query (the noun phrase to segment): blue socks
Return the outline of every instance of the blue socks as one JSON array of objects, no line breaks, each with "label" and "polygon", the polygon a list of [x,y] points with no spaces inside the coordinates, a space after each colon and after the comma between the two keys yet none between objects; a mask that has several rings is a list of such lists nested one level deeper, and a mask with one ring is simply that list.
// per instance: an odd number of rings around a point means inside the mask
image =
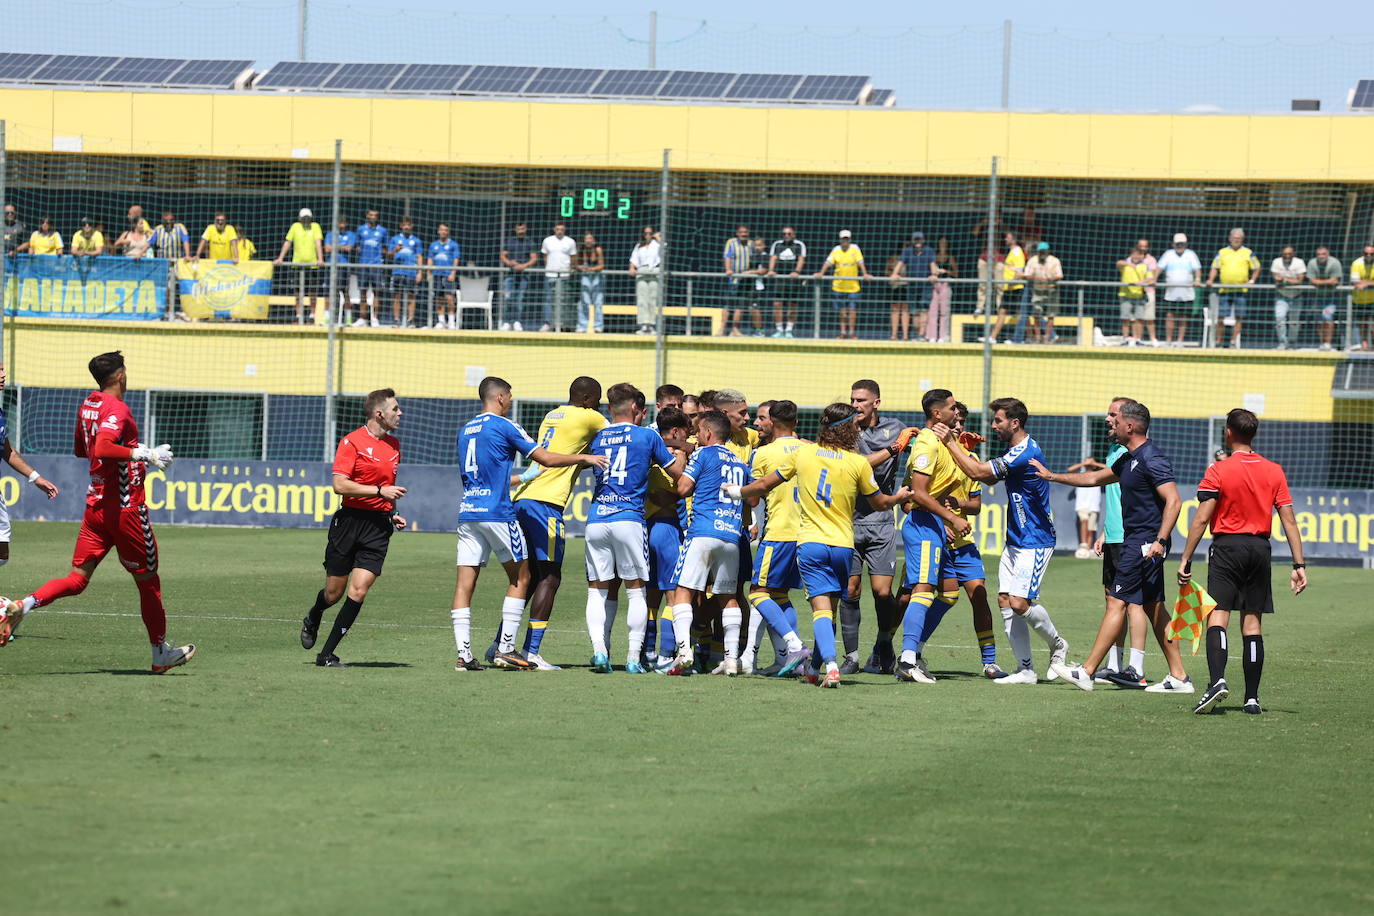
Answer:
[{"label": "blue socks", "polygon": [[813,628],[815,643],[815,654],[819,655],[821,660],[826,663],[834,662],[836,657],[834,619],[833,611],[813,611]]},{"label": "blue socks", "polygon": [[903,634],[902,645],[903,651],[919,652],[923,639],[927,618],[937,597],[935,593],[913,591],[903,618]]}]

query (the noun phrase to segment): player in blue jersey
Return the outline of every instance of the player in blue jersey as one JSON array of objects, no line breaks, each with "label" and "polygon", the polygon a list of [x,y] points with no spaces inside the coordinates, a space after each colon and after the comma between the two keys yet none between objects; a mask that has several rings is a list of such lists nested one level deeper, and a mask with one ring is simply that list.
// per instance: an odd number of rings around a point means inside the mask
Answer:
[{"label": "player in blue jersey", "polygon": [[592,672],[611,673],[608,645],[610,625],[606,611],[610,589],[618,582],[623,583],[627,602],[629,636],[626,673],[646,673],[640,659],[648,618],[645,584],[650,575],[649,548],[644,513],[651,469],[660,468],[674,480],[680,477],[686,458],[674,456],[656,430],[638,425],[646,414],[646,397],[631,383],[613,384],[606,394],[612,424],[597,433],[588,447],[588,453],[605,457],[609,463],[606,468],[597,470],[585,533],[585,561],[588,583],[586,613],[587,631],[593,646]]},{"label": "player in blue jersey", "polygon": [[932,428],[966,476],[988,484],[1004,480],[1008,499],[1005,543],[999,568],[999,605],[1018,666],[1015,672],[993,681],[999,685],[1037,684],[1038,678],[1033,666],[1029,634],[1031,628],[1044,639],[1051,652],[1050,665],[1064,665],[1068,646],[1037,599],[1056,543],[1048,484],[1038,476],[1033,462],[1045,460],[1039,446],[1026,430],[1028,414],[1025,404],[1016,398],[1000,398],[989,403],[994,434],[1009,447],[1004,455],[987,462],[977,461],[963,449],[953,430],[941,423]]},{"label": "player in blue jersey", "polygon": [[742,486],[748,478],[748,469],[726,445],[731,438],[731,423],[724,413],[713,409],[700,414],[697,423],[697,446],[677,483],[679,496],[693,495],[689,526],[674,572],[675,591],[672,610],[677,650],[669,675],[691,675],[694,661],[691,639],[694,599],[710,592],[721,606],[725,656],[722,673],[728,676],[738,675],[742,613],[736,594],[739,566],[739,545],[743,522],[743,503],[738,499],[725,496],[720,489],[726,485]]},{"label": "player in blue jersey", "polygon": [[471,602],[479,571],[493,553],[505,569],[509,583],[502,609],[502,620],[494,662],[499,667],[525,669],[536,667],[513,646],[524,611],[530,580],[524,541],[510,496],[511,467],[517,453],[545,467],[606,466],[606,457],[585,454],[569,455],[551,452],[537,445],[519,425],[507,418],[513,403],[511,385],[501,378],[485,377],[478,388],[484,411],[463,425],[456,443],[464,492],[460,506],[457,536],[457,577],[451,615],[458,656],[455,670],[482,670],[471,653]]},{"label": "player in blue jersey", "polygon": [[344,217],[339,217],[335,230],[325,234],[323,251],[326,265],[337,260],[337,278],[338,302],[334,304],[339,309],[338,316],[345,316],[349,300],[356,302],[358,298],[356,277],[349,272],[350,258],[357,253],[357,234],[348,228],[348,220]]},{"label": "player in blue jersey", "polygon": [[[672,576],[683,540],[683,531],[687,525],[686,505],[678,496],[675,480],[660,468],[651,468],[645,510],[650,552],[650,574],[647,597],[651,620],[646,632],[647,652],[642,665],[659,673],[666,673],[676,653],[675,635],[671,621],[671,609],[663,604],[665,596],[671,601],[673,586]],[[689,441],[691,423],[678,406],[660,406],[655,422],[660,435],[670,450],[685,457],[694,448]]]},{"label": "player in blue jersey", "polygon": [[357,246],[359,316],[353,326],[379,327],[377,314],[389,285],[382,265],[390,236],[389,230],[379,222],[379,210],[369,208],[365,215],[365,221],[356,228]]},{"label": "player in blue jersey", "polygon": [[402,328],[414,327],[416,301],[421,283],[419,267],[423,262],[425,248],[423,241],[413,233],[413,222],[408,219],[402,219],[400,232],[390,239],[388,253],[396,268],[391,272],[392,312],[393,325]]},{"label": "player in blue jersey", "polygon": [[439,223],[437,229],[437,239],[428,246],[428,263],[431,268],[436,304],[436,315],[432,326],[436,328],[447,328],[456,329],[460,328],[459,315],[456,308],[457,267],[460,262],[461,250],[460,244],[451,238],[449,223]]}]

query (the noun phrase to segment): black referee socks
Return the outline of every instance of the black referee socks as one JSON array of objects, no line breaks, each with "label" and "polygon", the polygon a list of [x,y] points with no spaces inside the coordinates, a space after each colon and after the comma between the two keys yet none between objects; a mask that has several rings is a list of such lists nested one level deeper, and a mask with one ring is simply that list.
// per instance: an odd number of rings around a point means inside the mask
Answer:
[{"label": "black referee socks", "polygon": [[318,593],[314,604],[308,613],[310,619],[317,628],[322,620],[323,612],[333,604],[326,599],[325,591],[322,588]]},{"label": "black referee socks", "polygon": [[1243,636],[1243,656],[1242,661],[1245,684],[1245,697],[1247,701],[1253,699],[1257,701],[1258,697],[1258,688],[1260,683],[1264,661],[1264,645],[1262,636]]},{"label": "black referee socks", "polygon": [[1206,640],[1207,658],[1209,670],[1209,686],[1224,678],[1227,664],[1227,633],[1226,628],[1218,626],[1209,626],[1206,632]]},{"label": "black referee socks", "polygon": [[333,627],[324,648],[320,654],[326,656],[334,654],[339,643],[355,621],[361,609],[361,603],[350,598],[345,600],[335,619]]}]

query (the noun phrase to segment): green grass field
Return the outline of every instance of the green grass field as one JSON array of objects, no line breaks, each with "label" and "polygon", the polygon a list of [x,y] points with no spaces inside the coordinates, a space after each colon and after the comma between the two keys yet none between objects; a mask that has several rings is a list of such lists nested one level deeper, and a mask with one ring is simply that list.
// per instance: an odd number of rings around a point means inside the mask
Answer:
[{"label": "green grass field", "polygon": [[[3,869],[0,911],[17,914],[150,910],[203,913],[706,912],[1037,912],[1115,908],[1153,912],[1369,912],[1374,905],[1374,815],[1369,676],[1374,654],[1369,572],[1314,567],[1308,595],[1282,598],[1268,635],[1264,717],[1240,715],[1235,693],[1224,714],[1195,718],[1188,699],[1102,688],[1088,695],[1061,684],[1001,689],[980,678],[966,603],[951,612],[929,655],[941,683],[924,687],[861,674],[833,693],[792,681],[590,674],[579,583],[565,583],[543,654],[569,671],[455,673],[448,615],[453,581],[451,535],[401,535],[357,626],[339,650],[350,670],[319,669],[297,643],[298,621],[319,587],[324,532],[160,528],[171,639],[198,643],[198,658],[168,676],[152,677],[133,584],[111,559],[84,595],[34,615],[0,655]],[[1097,563],[1056,558],[1044,600],[1080,658],[1100,616]],[[18,523],[0,591],[16,597],[66,569],[75,525]],[[498,569],[483,579],[473,642],[486,643],[498,617]],[[1202,654],[1185,658],[1196,682],[1207,674]],[[573,543],[566,569],[581,573],[580,541]],[[1163,673],[1152,647],[1147,674]]]}]

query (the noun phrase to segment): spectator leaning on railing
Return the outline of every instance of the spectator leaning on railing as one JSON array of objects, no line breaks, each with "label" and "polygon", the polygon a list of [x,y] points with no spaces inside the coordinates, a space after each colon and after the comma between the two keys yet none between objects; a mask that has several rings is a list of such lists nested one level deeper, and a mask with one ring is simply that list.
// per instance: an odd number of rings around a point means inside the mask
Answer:
[{"label": "spectator leaning on railing", "polygon": [[586,232],[574,261],[580,283],[580,297],[576,330],[581,334],[590,330],[596,333],[604,333],[604,277],[605,259],[602,247],[593,233]]},{"label": "spectator leaning on railing", "polygon": [[400,231],[390,239],[388,254],[394,265],[391,273],[392,311],[393,327],[408,328],[414,326],[416,301],[421,282],[418,266],[422,264],[425,250],[423,241],[414,233],[412,220],[403,217],[400,226]]},{"label": "spectator leaning on railing", "polygon": [[521,222],[514,225],[513,234],[504,241],[500,253],[500,265],[511,271],[502,278],[502,320],[498,329],[505,331],[524,331],[523,325],[530,281],[529,269],[538,266],[539,247],[533,239],[528,236],[527,223]]},{"label": "spectator leaning on railing", "polygon": [[[896,259],[891,272],[894,287],[890,309],[890,340],[909,340],[914,305],[917,340],[924,338],[926,311],[929,307],[932,292],[931,269],[935,256],[927,247],[923,231],[915,231]],[[900,282],[902,278],[907,279],[905,283]]]},{"label": "spectator leaning on railing", "polygon": [[1156,258],[1151,254],[1151,246],[1148,239],[1141,238],[1136,241],[1136,247],[1143,251],[1145,263],[1150,273],[1152,281],[1145,289],[1146,301],[1142,318],[1145,330],[1148,335],[1148,341],[1150,346],[1159,346],[1156,329],[1156,285],[1154,281],[1158,275],[1158,267]]},{"label": "spectator leaning on railing", "polygon": [[1016,233],[1008,231],[1003,236],[1005,254],[1001,257],[1002,277],[1003,283],[998,286],[996,301],[996,319],[991,332],[992,343],[996,343],[1002,328],[1006,321],[1006,304],[1008,300],[1018,301],[1027,295],[1024,283],[1013,282],[1023,278],[1026,256]]},{"label": "spectator leaning on railing", "polygon": [[1120,277],[1120,285],[1118,289],[1122,345],[1137,346],[1140,342],[1140,335],[1147,304],[1146,288],[1154,283],[1154,276],[1146,262],[1147,251],[1136,245],[1127,257],[1116,261]]},{"label": "spectator leaning on railing", "polygon": [[1311,294],[1312,306],[1317,315],[1319,333],[1321,338],[1319,349],[1330,352],[1339,304],[1338,287],[1344,279],[1343,266],[1338,259],[1331,257],[1328,246],[1323,245],[1316,248],[1314,257],[1307,262],[1307,278],[1313,289]]},{"label": "spectator leaning on railing", "polygon": [[[340,216],[334,230],[325,235],[323,251],[326,266],[333,262],[337,263],[336,280],[337,300],[335,304],[341,317],[340,321],[346,323],[349,319],[347,312],[349,302],[357,304],[359,297],[356,275],[350,270],[349,266],[357,251],[357,233],[349,229],[349,220],[344,216]],[[328,274],[322,278],[326,293],[328,286]]]},{"label": "spectator leaning on railing", "polygon": [[[1064,276],[1061,262],[1051,251],[1049,243],[1042,241],[1036,243],[1034,253],[1024,269],[1024,275],[1028,282],[1031,309],[1030,326],[1030,336],[1033,341],[1040,337],[1043,343],[1053,343],[1059,339],[1054,329],[1054,320],[1058,313],[1059,301],[1059,283]],[[1022,319],[1018,318],[1017,337],[1024,339]],[[1039,332],[1043,326],[1043,335]]]},{"label": "spectator leaning on railing", "polygon": [[1295,256],[1295,248],[1291,245],[1285,245],[1281,250],[1281,256],[1273,261],[1270,268],[1272,279],[1276,286],[1274,306],[1274,317],[1277,340],[1277,349],[1285,350],[1298,345],[1301,337],[1300,312],[1300,299],[1303,292],[1307,268],[1303,260]]},{"label": "spectator leaning on railing", "polygon": [[184,225],[176,220],[174,213],[169,210],[162,213],[162,222],[150,233],[149,242],[155,256],[171,261],[190,257],[189,235]]},{"label": "spectator leaning on railing", "polygon": [[27,253],[34,255],[61,255],[64,250],[64,244],[61,235],[53,228],[51,217],[45,216],[40,219],[39,228],[30,235],[27,245]]},{"label": "spectator leaning on railing", "polygon": [[1208,287],[1212,287],[1219,277],[1222,285],[1218,290],[1217,303],[1215,346],[1224,347],[1223,328],[1230,325],[1233,329],[1231,347],[1240,348],[1242,324],[1246,315],[1248,286],[1255,283],[1260,270],[1260,263],[1251,250],[1244,245],[1245,233],[1240,227],[1229,231],[1228,246],[1219,250],[1212,262],[1207,282]]},{"label": "spectator leaning on railing", "polygon": [[194,256],[196,259],[207,258],[213,261],[229,260],[236,261],[240,260],[240,241],[235,227],[229,224],[226,213],[218,210],[214,215],[212,222],[206,226],[201,236]]},{"label": "spectator leaning on railing", "polygon": [[432,270],[436,312],[432,327],[457,329],[461,326],[457,305],[457,289],[458,281],[456,269],[461,260],[461,248],[458,242],[451,237],[451,226],[442,221],[436,228],[437,238],[430,243],[428,250],[428,263]]},{"label": "spectator leaning on railing", "polygon": [[947,281],[959,277],[957,260],[951,252],[948,238],[942,235],[938,238],[930,270],[933,288],[926,336],[928,340],[945,344],[951,340],[951,326],[952,284]]},{"label": "spectator leaning on railing", "polygon": [[741,336],[741,327],[746,309],[750,310],[754,329],[761,330],[761,319],[757,309],[753,278],[755,267],[753,263],[754,251],[748,226],[741,224],[737,228],[734,236],[726,240],[723,253],[723,269],[726,279],[725,300],[723,304],[724,318],[721,330],[722,335]]},{"label": "spectator leaning on railing", "polygon": [[1363,249],[1363,255],[1352,263],[1350,278],[1355,288],[1351,295],[1352,310],[1353,314],[1352,321],[1350,350],[1361,350],[1374,345],[1374,244],[1366,244]]},{"label": "spectator leaning on railing", "polygon": [[315,311],[319,294],[320,274],[319,267],[323,260],[323,233],[318,223],[314,222],[312,211],[308,208],[302,208],[299,212],[297,221],[292,224],[286,235],[274,265],[282,265],[288,251],[292,253],[293,264],[298,276],[289,277],[289,282],[296,288],[295,315],[297,325],[304,323],[304,300],[309,297],[311,313]]},{"label": "spectator leaning on railing", "polygon": [[5,204],[3,222],[0,226],[0,253],[7,257],[16,253],[22,248],[26,250],[29,232],[27,226],[17,218],[17,208],[12,204]]},{"label": "spectator leaning on railing", "polygon": [[365,212],[365,221],[357,227],[358,249],[358,274],[359,316],[353,325],[358,327],[370,324],[371,328],[379,326],[378,314],[389,285],[386,272],[382,265],[390,235],[386,227],[380,224],[378,210],[370,209]]},{"label": "spectator leaning on railing", "polygon": [[545,299],[542,332],[561,332],[565,330],[565,322],[568,317],[565,312],[570,305],[570,274],[572,257],[578,252],[576,242],[566,235],[566,224],[559,222],[553,228],[553,233],[544,239],[540,250],[545,260]]},{"label": "spectator leaning on railing", "polygon": [[834,279],[832,283],[833,304],[839,315],[839,328],[837,339],[857,339],[857,310],[861,296],[860,276],[867,281],[872,279],[865,265],[863,255],[858,246],[852,243],[852,231],[845,229],[839,232],[838,243],[832,250],[815,277],[820,280],[830,268],[834,270]]},{"label": "spectator leaning on railing", "polygon": [[1186,234],[1176,233],[1173,237],[1173,247],[1162,255],[1157,263],[1158,271],[1164,282],[1165,346],[1183,346],[1191,319],[1191,314],[1196,310],[1197,290],[1202,285],[1202,268],[1197,255],[1189,248]]},{"label": "spectator leaning on railing", "polygon": [[773,242],[769,252],[769,285],[773,293],[775,329],[772,336],[776,338],[789,338],[793,336],[799,305],[804,288],[803,272],[807,255],[806,245],[797,238],[793,226],[783,226],[781,238]]},{"label": "spectator leaning on railing", "polygon": [[637,334],[652,334],[656,332],[661,290],[662,248],[661,238],[655,231],[653,226],[644,226],[640,238],[632,251],[629,260],[629,274],[635,279]]},{"label": "spectator leaning on railing", "polygon": [[81,220],[81,228],[73,237],[70,250],[73,256],[92,257],[98,257],[104,254],[105,244],[103,233],[96,229],[93,219],[86,217]]}]

